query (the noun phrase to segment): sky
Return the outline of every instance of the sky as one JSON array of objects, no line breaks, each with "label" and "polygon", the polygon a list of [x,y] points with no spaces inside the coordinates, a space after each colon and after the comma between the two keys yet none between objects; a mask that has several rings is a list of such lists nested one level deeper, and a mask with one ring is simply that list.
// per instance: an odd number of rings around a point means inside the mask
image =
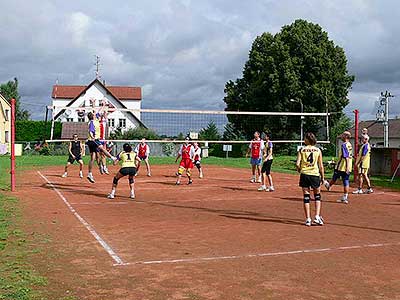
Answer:
[{"label": "sky", "polygon": [[355,109],[359,109],[363,120],[375,119],[377,99],[381,91],[387,90],[398,97],[391,100],[391,117],[400,115],[400,2],[396,0],[251,0],[205,0],[199,1],[183,0],[122,1],[87,0],[83,1],[33,0],[29,1],[15,0],[0,0],[0,82],[5,82],[15,77],[19,79],[22,106],[30,111],[33,119],[44,119],[45,105],[50,105],[52,85],[58,80],[59,84],[89,84],[95,77],[95,55],[99,55],[101,60],[100,73],[108,85],[120,85],[141,86],[143,91],[142,107],[154,108],[223,110],[225,106],[223,100],[225,82],[240,77],[253,40],[264,32],[276,33],[283,26],[301,18],[321,25],[335,43],[344,48],[347,56],[349,73],[356,78],[349,96],[350,104],[344,109],[349,115]]}]

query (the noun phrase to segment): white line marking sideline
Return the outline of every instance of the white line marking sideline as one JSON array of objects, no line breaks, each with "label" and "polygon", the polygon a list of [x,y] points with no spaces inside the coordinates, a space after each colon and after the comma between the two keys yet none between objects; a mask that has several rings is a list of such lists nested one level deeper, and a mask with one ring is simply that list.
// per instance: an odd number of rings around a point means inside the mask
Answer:
[{"label": "white line marking sideline", "polygon": [[122,260],[114,251],[100,236],[88,222],[80,216],[67,200],[57,188],[39,171],[36,172],[53,188],[53,189],[59,196],[63,201],[65,204],[73,214],[85,227],[99,243],[103,248],[112,258],[116,263],[113,265],[124,265],[124,262]]},{"label": "white line marking sideline", "polygon": [[373,248],[389,246],[396,246],[400,245],[400,242],[396,243],[383,243],[360,245],[350,246],[346,246],[334,248],[307,249],[279,252],[275,252],[255,254],[240,255],[224,256],[208,257],[192,258],[176,259],[164,260],[140,261],[131,263],[115,264],[115,266],[140,265],[138,264],[148,265],[155,264],[188,263],[192,263],[209,261],[228,260],[239,259],[254,258],[276,256],[291,255],[295,254],[308,253],[315,253],[328,252],[350,250],[354,249]]}]

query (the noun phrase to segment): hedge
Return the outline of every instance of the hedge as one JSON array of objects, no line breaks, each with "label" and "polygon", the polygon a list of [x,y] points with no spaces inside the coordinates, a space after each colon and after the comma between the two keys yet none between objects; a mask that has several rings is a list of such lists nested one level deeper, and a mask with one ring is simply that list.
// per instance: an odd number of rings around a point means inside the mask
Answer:
[{"label": "hedge", "polygon": [[[50,139],[51,122],[39,121],[27,120],[29,121],[16,121],[16,141],[42,141],[46,139]],[[54,131],[54,139],[57,139],[61,138],[61,132],[62,124],[59,122],[55,122]]]}]

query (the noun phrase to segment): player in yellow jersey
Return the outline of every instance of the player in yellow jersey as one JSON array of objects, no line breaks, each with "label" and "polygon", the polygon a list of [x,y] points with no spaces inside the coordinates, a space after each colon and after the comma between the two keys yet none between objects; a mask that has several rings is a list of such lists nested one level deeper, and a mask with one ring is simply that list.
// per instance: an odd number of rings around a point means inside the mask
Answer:
[{"label": "player in yellow jersey", "polygon": [[369,169],[370,165],[370,157],[371,147],[369,143],[369,136],[367,135],[363,135],[362,140],[362,146],[361,146],[355,163],[355,167],[359,169],[358,170],[359,178],[358,177],[359,182],[358,189],[352,193],[355,194],[363,194],[364,192],[362,189],[364,179],[367,184],[367,188],[366,193],[371,194],[369,193],[374,193],[373,192],[368,174]]},{"label": "player in yellow jersey", "polygon": [[347,204],[348,203],[348,199],[350,180],[350,174],[352,171],[352,158],[353,154],[352,146],[350,142],[351,135],[349,131],[342,132],[341,138],[343,143],[340,149],[338,161],[335,168],[333,176],[330,182],[326,181],[325,180],[324,184],[328,191],[330,190],[331,186],[336,183],[337,179],[341,178],[343,182],[344,192],[343,196],[337,201]]},{"label": "player in yellow jersey", "polygon": [[306,219],[305,226],[312,226],[310,203],[311,197],[311,190],[313,191],[315,203],[315,217],[313,222],[318,225],[323,225],[324,223],[321,213],[321,201],[320,186],[324,179],[324,170],[321,150],[315,146],[317,142],[314,133],[306,133],[304,142],[306,146],[299,151],[297,157],[296,167],[300,175],[299,185],[302,189],[303,192],[304,208]]},{"label": "player in yellow jersey", "polygon": [[137,154],[132,150],[132,146],[127,143],[123,145],[123,150],[117,157],[117,161],[122,161],[121,168],[115,176],[113,182],[112,189],[110,193],[107,197],[110,199],[115,199],[115,194],[116,188],[118,184],[119,179],[129,175],[130,198],[133,199],[135,198],[134,183],[134,177],[136,173],[137,169],[137,165],[140,160],[137,156]]}]

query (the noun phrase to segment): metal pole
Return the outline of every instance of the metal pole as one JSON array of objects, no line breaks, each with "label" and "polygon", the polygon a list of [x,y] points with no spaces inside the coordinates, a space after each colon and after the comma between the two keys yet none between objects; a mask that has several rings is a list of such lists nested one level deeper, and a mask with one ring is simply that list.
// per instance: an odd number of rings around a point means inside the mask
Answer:
[{"label": "metal pole", "polygon": [[15,176],[15,131],[16,111],[16,101],[13,97],[11,100],[11,150],[11,165],[10,169],[11,179],[11,191],[14,192],[15,190],[16,181]]},{"label": "metal pole", "polygon": [[385,94],[385,111],[384,128],[384,146],[385,148],[389,147],[389,98],[387,92]]},{"label": "metal pole", "polygon": [[[357,158],[358,154],[359,135],[359,112],[357,109],[353,111],[355,115],[355,126],[354,143],[354,157]],[[358,169],[356,166],[354,169],[354,180],[356,183],[358,176]]]},{"label": "metal pole", "polygon": [[50,136],[50,140],[53,140],[54,131],[54,127],[55,121],[54,119],[55,115],[54,108],[52,108],[52,118],[51,129]]},{"label": "metal pole", "polygon": [[326,125],[327,135],[326,140],[330,140],[330,135],[329,120],[328,112],[329,110],[328,102],[328,98],[326,95],[326,114],[327,112],[326,119]]}]

